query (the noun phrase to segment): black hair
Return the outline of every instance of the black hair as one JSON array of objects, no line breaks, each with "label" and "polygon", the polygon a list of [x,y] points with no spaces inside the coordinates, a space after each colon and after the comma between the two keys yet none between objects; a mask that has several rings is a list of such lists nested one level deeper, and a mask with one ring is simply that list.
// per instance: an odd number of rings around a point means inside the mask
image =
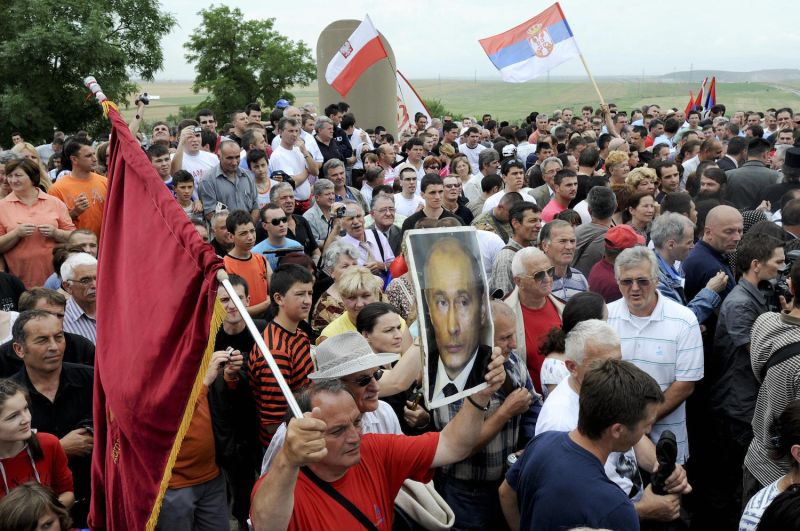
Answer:
[{"label": "black hair", "polygon": [[[753,260],[757,260],[764,265],[772,256],[775,249],[784,245],[782,239],[778,239],[760,231],[751,231],[743,236],[736,250],[736,266],[738,272],[743,273],[749,271]],[[762,221],[755,226],[765,223],[771,225],[781,232],[783,231],[770,221]]]},{"label": "black hair", "polygon": [[246,159],[248,167],[251,167],[253,163],[257,162],[262,159],[268,159],[267,155],[265,151],[260,149],[251,149],[247,154]]},{"label": "black hair", "polygon": [[158,143],[151,145],[147,149],[146,153],[148,157],[151,161],[155,158],[170,154],[169,153],[169,149],[165,145]]},{"label": "black hair", "polygon": [[[233,274],[232,273],[228,275],[228,279],[230,283],[233,287],[240,286],[243,288],[244,294],[245,296],[249,296],[249,287],[246,279],[239,275]],[[229,296],[235,296],[235,294],[229,294]]]},{"label": "black hair", "polygon": [[436,185],[443,185],[443,182],[441,178],[438,174],[430,173],[425,174],[421,180],[420,187],[421,192],[424,193],[429,186]]},{"label": "black hair", "polygon": [[178,170],[172,177],[173,186],[185,182],[190,182],[195,183],[192,174],[185,170]]},{"label": "black hair", "polygon": [[391,313],[400,314],[396,307],[391,304],[384,302],[374,302],[365,306],[359,313],[356,320],[356,330],[360,333],[373,331],[377,323],[378,319],[384,315]]},{"label": "black hair", "polygon": [[269,288],[269,294],[271,305],[277,307],[275,303],[274,297],[277,293],[284,297],[294,285],[298,283],[313,283],[314,280],[312,274],[305,267],[294,264],[287,264],[278,267],[272,275]]},{"label": "black hair", "polygon": [[661,203],[661,210],[664,212],[671,212],[681,214],[687,217],[691,214],[691,209],[692,197],[687,192],[671,192],[666,194]]},{"label": "black hair", "polygon": [[481,180],[481,188],[482,192],[487,193],[495,188],[503,188],[503,182],[500,176],[496,174],[490,174],[485,176]]},{"label": "black hair", "polygon": [[230,234],[234,234],[238,226],[249,224],[247,223],[253,224],[253,220],[251,215],[247,211],[241,210],[235,210],[229,214],[226,220],[226,228]]}]

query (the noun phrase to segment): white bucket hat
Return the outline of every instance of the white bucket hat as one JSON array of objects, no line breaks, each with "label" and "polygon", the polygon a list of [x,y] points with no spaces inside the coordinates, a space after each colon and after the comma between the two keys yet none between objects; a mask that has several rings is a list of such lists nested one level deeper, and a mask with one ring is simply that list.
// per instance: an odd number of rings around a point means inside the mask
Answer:
[{"label": "white bucket hat", "polygon": [[390,353],[374,353],[366,340],[360,333],[350,331],[328,338],[312,351],[312,360],[314,364],[315,371],[308,375],[309,379],[314,380],[339,378],[394,362],[399,359],[399,355]]}]

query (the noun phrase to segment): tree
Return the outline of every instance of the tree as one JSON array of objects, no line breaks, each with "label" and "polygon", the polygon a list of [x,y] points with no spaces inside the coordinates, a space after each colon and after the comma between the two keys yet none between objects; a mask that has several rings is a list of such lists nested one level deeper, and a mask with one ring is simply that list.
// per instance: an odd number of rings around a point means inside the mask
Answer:
[{"label": "tree", "polygon": [[455,120],[462,120],[463,115],[449,111],[445,108],[445,104],[441,100],[432,98],[423,100],[432,118],[441,118],[445,116],[451,116]]},{"label": "tree", "polygon": [[303,41],[295,43],[273,29],[275,18],[244,21],[244,16],[240,9],[224,6],[212,7],[200,11],[202,22],[184,46],[188,52],[184,55],[190,63],[194,63],[197,74],[193,84],[193,92],[208,89],[209,95],[198,107],[209,107],[220,117],[249,103],[259,101],[271,108],[275,101],[281,98],[292,100],[293,96],[287,89],[294,85],[309,85],[316,77],[316,67],[308,47]]},{"label": "tree", "polygon": [[158,0],[27,0],[23,2],[4,2],[4,12],[0,20],[0,34],[4,37],[0,49],[0,144],[8,142],[10,132],[18,130],[30,141],[51,140],[54,127],[69,132],[85,129],[94,132],[108,127],[96,102],[89,100],[83,82],[84,76],[93,75],[111,100],[121,104],[136,87],[130,80],[132,74],[150,81],[164,63],[160,42],[175,24],[174,16],[160,11]]}]

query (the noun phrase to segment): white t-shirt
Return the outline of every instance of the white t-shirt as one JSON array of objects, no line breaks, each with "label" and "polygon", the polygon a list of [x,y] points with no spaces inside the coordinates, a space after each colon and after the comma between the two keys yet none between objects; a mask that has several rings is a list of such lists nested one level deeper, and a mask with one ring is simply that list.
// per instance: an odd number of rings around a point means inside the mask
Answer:
[{"label": "white t-shirt", "polygon": [[[491,210],[499,204],[501,199],[507,193],[502,190],[494,194],[487,199],[484,204],[482,208],[482,213],[485,213]],[[530,195],[520,190],[518,193],[522,196],[523,200],[536,204],[536,200]]]},{"label": "white t-shirt", "polygon": [[[543,406],[538,417],[535,429],[535,435],[549,431],[569,432],[577,427],[579,414],[579,396],[569,384],[569,379],[565,379],[550,393]],[[641,477],[634,451],[631,447],[626,453],[614,452],[610,453],[604,466],[607,477],[616,484],[630,497],[632,489],[636,491],[631,499],[636,502],[641,497],[643,490]]]},{"label": "white t-shirt", "polygon": [[[305,159],[299,147],[295,146],[290,150],[286,149],[282,145],[278,145],[269,160],[269,166],[270,174],[275,171],[280,170],[285,172],[291,176],[297,175],[308,169],[307,168]],[[306,179],[305,182],[295,189],[295,199],[302,201],[310,198],[311,190],[310,179]]]},{"label": "white t-shirt", "polygon": [[760,490],[749,500],[745,508],[739,524],[739,531],[755,531],[765,510],[780,493],[778,487],[779,479]]},{"label": "white t-shirt", "polygon": [[414,195],[410,200],[403,197],[402,193],[396,193],[394,196],[396,213],[408,217],[417,211],[419,205],[424,205],[424,201],[420,196]]},{"label": "white t-shirt", "polygon": [[458,151],[466,155],[470,163],[472,170],[472,174],[476,174],[479,173],[479,166],[478,162],[479,154],[487,148],[479,143],[475,148],[469,148],[466,143],[459,145]]},{"label": "white t-shirt", "polygon": [[370,151],[374,149],[372,142],[368,136],[366,142],[362,141],[361,136],[362,130],[358,128],[354,128],[354,132],[350,137],[350,142],[356,156],[356,160],[353,166],[353,169],[362,169],[364,168],[361,156],[364,149]]},{"label": "white t-shirt", "polygon": [[[305,145],[315,162],[322,165],[324,158],[313,135],[301,129],[300,137],[305,143]],[[280,136],[276,135],[273,139],[271,146],[273,153],[280,145]]]},{"label": "white t-shirt", "polygon": [[482,230],[477,230],[478,243],[481,254],[482,262],[487,278],[491,278],[492,269],[496,256],[502,248],[506,245],[502,238],[493,232]]},{"label": "white t-shirt", "polygon": [[588,203],[585,199],[574,205],[576,206],[572,209],[580,215],[582,224],[591,224],[591,216],[588,210]]},{"label": "white t-shirt", "polygon": [[181,169],[189,172],[193,177],[197,186],[205,173],[219,164],[219,158],[211,153],[200,150],[197,154],[192,155],[186,152],[183,153]]}]

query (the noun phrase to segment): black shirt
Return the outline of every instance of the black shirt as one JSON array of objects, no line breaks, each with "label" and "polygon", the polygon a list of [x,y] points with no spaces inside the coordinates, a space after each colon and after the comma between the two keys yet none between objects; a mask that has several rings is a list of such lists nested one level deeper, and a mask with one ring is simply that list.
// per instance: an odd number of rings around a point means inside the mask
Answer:
[{"label": "black shirt", "polygon": [[353,149],[348,136],[344,130],[341,127],[337,126],[334,129],[334,133],[332,142],[337,142],[341,156],[345,159],[349,158],[353,156]]},{"label": "black shirt", "polygon": [[345,160],[340,151],[338,142],[334,139],[332,139],[327,146],[322,142],[315,136],[315,140],[317,144],[325,162],[329,160],[336,159],[341,160],[343,163]]},{"label": "black shirt", "polygon": [[224,257],[228,254],[228,250],[214,238],[210,239],[210,243],[214,249],[215,253],[220,257]]},{"label": "black shirt", "polygon": [[25,287],[19,278],[6,272],[0,272],[0,310],[5,311],[18,311],[18,301],[21,294],[25,291]]},{"label": "black shirt", "polygon": [[[415,225],[418,221],[427,217],[422,209],[409,216],[403,223],[402,228],[403,233],[408,230],[413,229]],[[456,215],[450,212],[443,208],[442,214],[436,219],[440,219],[448,217],[452,217],[458,219],[461,224],[464,225],[464,221]]]},{"label": "black shirt", "polygon": [[[88,339],[80,335],[66,332],[64,332],[65,340],[65,347],[63,361],[72,364],[79,364],[89,366],[94,366],[95,349],[95,345]],[[13,349],[13,340],[0,345],[0,378],[4,378],[11,377],[22,369],[23,365],[22,359],[17,356]]]},{"label": "black shirt", "polygon": [[[244,364],[242,370],[246,372],[247,370],[246,364],[249,357],[249,353],[252,351],[255,344],[255,340],[246,327],[240,333],[233,335],[228,334],[223,327],[220,327],[215,339],[214,351],[224,350],[230,347],[241,352],[244,360]],[[260,319],[253,319],[254,323],[256,327],[262,335],[267,325],[267,321]]]},{"label": "black shirt", "polygon": [[314,251],[318,248],[318,245],[311,229],[309,222],[302,216],[295,214],[291,214],[296,224],[294,232],[290,228],[287,233],[287,237],[296,241],[303,245],[305,254],[312,256]]}]

